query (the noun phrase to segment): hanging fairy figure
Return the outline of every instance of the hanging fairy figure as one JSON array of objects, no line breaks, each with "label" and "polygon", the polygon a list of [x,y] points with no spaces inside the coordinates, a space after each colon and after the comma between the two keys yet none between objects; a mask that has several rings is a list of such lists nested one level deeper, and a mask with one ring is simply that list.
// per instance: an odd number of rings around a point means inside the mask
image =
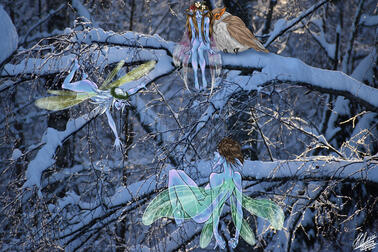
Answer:
[{"label": "hanging fairy figure", "polygon": [[180,43],[175,47],[173,55],[174,63],[178,66],[182,61],[183,67],[183,78],[186,88],[189,90],[187,82],[187,76],[189,59],[191,59],[191,63],[194,73],[195,87],[198,91],[200,89],[198,77],[198,65],[200,66],[202,77],[202,88],[207,89],[207,82],[205,73],[206,65],[206,58],[210,67],[211,81],[211,89],[210,93],[212,93],[213,87],[215,83],[216,76],[219,76],[221,69],[221,55],[215,51],[214,42],[212,38],[212,13],[206,5],[205,3],[197,2],[191,6],[186,11],[186,30]]},{"label": "hanging fairy figure", "polygon": [[71,82],[76,72],[80,67],[76,59],[72,70],[63,81],[62,88],[67,90],[48,90],[47,92],[56,96],[43,97],[35,101],[36,106],[40,108],[55,111],[63,110],[76,105],[88,99],[93,103],[99,105],[92,111],[97,111],[101,114],[105,113],[107,117],[109,125],[115,136],[115,140],[114,145],[117,149],[121,149],[122,144],[118,135],[115,123],[110,112],[110,108],[114,107],[119,110],[124,108],[128,104],[129,94],[121,89],[120,86],[128,82],[139,79],[149,72],[154,68],[156,61],[150,61],[141,65],[114,81],[113,80],[114,78],[123,66],[125,61],[121,60],[104,81],[100,88],[98,88],[97,84],[87,79],[87,76],[84,72],[82,80],[74,82]]},{"label": "hanging fairy figure", "polygon": [[169,175],[168,189],[162,192],[150,202],[143,215],[142,221],[144,225],[150,225],[159,218],[165,217],[175,219],[177,225],[181,225],[183,221],[191,219],[197,223],[204,223],[200,238],[200,245],[202,249],[208,246],[213,236],[215,239],[215,247],[225,248],[225,242],[218,231],[218,227],[221,214],[226,201],[228,201],[231,209],[231,217],[236,229],[235,236],[228,241],[229,246],[233,248],[237,246],[240,236],[248,243],[252,245],[256,243],[255,237],[249,225],[243,217],[242,206],[252,214],[268,220],[273,228],[278,230],[282,229],[284,220],[284,214],[282,209],[278,205],[271,201],[266,199],[254,199],[242,194],[242,180],[240,172],[242,170],[244,161],[241,151],[241,147],[237,142],[230,138],[224,138],[218,145],[218,151],[215,156],[216,161],[213,169],[219,166],[224,168],[221,173],[211,173],[209,184],[203,188],[198,186],[183,170],[170,170]]}]

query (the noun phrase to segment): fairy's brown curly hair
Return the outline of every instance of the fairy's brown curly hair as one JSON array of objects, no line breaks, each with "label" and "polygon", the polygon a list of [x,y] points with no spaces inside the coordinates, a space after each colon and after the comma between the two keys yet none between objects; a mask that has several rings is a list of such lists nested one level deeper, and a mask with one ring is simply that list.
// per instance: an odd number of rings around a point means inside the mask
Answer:
[{"label": "fairy's brown curly hair", "polygon": [[239,159],[242,164],[244,163],[244,160],[241,149],[241,145],[236,141],[229,137],[224,137],[219,143],[217,147],[219,154],[224,157],[229,164],[235,165],[237,164],[237,160],[235,159]]}]

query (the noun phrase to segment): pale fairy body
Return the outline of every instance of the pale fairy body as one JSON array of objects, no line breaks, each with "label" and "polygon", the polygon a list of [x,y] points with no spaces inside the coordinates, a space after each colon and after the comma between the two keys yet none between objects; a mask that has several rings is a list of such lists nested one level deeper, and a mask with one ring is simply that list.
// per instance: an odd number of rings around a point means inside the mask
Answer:
[{"label": "pale fairy body", "polygon": [[[219,220],[225,201],[230,200],[230,205],[232,205],[234,200],[236,201],[237,214],[240,221],[237,221],[235,237],[229,241],[229,245],[233,248],[235,248],[238,242],[242,222],[241,221],[243,216],[242,207],[242,189],[241,184],[242,180],[239,172],[235,171],[232,165],[228,164],[225,159],[217,153],[216,154],[217,161],[213,167],[214,170],[219,166],[223,167],[223,173],[211,173],[209,183],[205,188],[212,191],[212,204],[199,214],[191,218],[198,223],[203,223],[207,221],[211,218],[212,222],[213,232],[216,242],[216,246],[223,248],[225,247],[225,242],[219,234],[218,230]],[[192,187],[199,187],[183,170],[173,170],[175,169],[169,171],[169,183],[168,185],[171,190],[171,194],[176,192],[175,187],[185,185]],[[175,215],[175,210],[173,213],[177,224],[180,226],[183,220],[179,215]],[[235,168],[237,167],[241,168],[242,164],[239,162]],[[173,202],[173,205],[180,203]],[[222,190],[217,190],[218,188]]]},{"label": "pale fairy body", "polygon": [[[195,88],[198,90],[207,88],[206,71],[206,63],[210,67],[211,85],[210,94],[211,94],[215,85],[216,77],[220,76],[221,68],[221,56],[213,50],[215,43],[212,37],[212,24],[211,13],[207,6],[200,3],[196,3],[186,10],[187,19],[186,26],[186,30],[183,35],[181,42],[176,45],[173,54],[173,62],[178,67],[182,64],[183,68],[179,72],[182,76],[185,86],[189,91],[187,77],[189,61],[191,63],[194,75]],[[200,87],[198,75],[198,68],[201,68],[202,82],[202,86]]]},{"label": "pale fairy body", "polygon": [[254,199],[242,194],[242,179],[239,171],[243,166],[243,159],[240,145],[229,138],[224,138],[218,146],[219,153],[216,151],[214,169],[218,167],[224,168],[221,173],[211,173],[209,180],[209,184],[205,187],[200,187],[182,170],[173,169],[169,171],[168,189],[163,191],[152,200],[146,209],[143,215],[142,222],[146,225],[150,225],[158,219],[163,217],[174,218],[177,224],[180,225],[186,220],[190,219],[197,223],[204,223],[200,238],[200,244],[201,248],[206,248],[210,243],[214,235],[215,242],[215,247],[225,248],[225,243],[218,231],[219,223],[223,208],[228,200],[231,212],[231,217],[236,229],[235,236],[228,241],[229,247],[236,248],[240,235],[248,244],[253,245],[256,243],[255,237],[248,223],[243,217],[242,207],[252,214],[268,220],[275,229],[282,229],[284,220],[284,215],[282,209],[272,201],[264,199]]},{"label": "pale fairy body", "polygon": [[[189,19],[189,23],[191,27],[191,51],[190,49],[191,57],[191,61],[194,73],[195,85],[196,89],[199,89],[198,70],[198,63],[201,69],[202,77],[202,83],[204,90],[207,86],[207,83],[205,73],[206,65],[206,61],[205,56],[208,52],[214,54],[215,52],[211,49],[210,44],[210,18],[206,16],[203,19],[203,12],[199,10],[195,10],[192,14]],[[204,34],[202,34],[201,29],[202,25],[204,25]],[[193,17],[196,19],[197,27],[193,21]],[[201,23],[204,22],[204,24]]]},{"label": "pale fairy body", "polygon": [[122,77],[112,82],[113,79],[125,63],[124,61],[120,61],[117,66],[108,76],[99,89],[97,84],[87,79],[87,76],[84,72],[82,80],[74,82],[71,82],[76,72],[79,68],[78,60],[75,60],[72,70],[65,79],[61,87],[67,90],[48,90],[48,93],[53,94],[58,96],[52,96],[41,98],[36,101],[36,105],[41,108],[56,111],[69,108],[89,99],[94,103],[98,105],[93,111],[99,112],[99,114],[105,113],[107,117],[109,125],[115,136],[115,140],[114,145],[117,149],[121,149],[122,144],[118,135],[115,123],[110,112],[110,108],[123,109],[128,103],[129,94],[118,87],[130,81],[140,78],[151,70],[155,66],[156,62],[154,61],[150,61],[136,68]]}]

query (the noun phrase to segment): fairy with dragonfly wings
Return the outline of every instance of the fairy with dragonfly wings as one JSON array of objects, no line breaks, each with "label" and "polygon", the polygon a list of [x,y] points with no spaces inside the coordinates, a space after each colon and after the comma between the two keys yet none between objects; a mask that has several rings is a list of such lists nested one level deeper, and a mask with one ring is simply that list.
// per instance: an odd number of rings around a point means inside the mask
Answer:
[{"label": "fairy with dragonfly wings", "polygon": [[231,217],[236,229],[235,236],[228,241],[229,246],[233,248],[237,246],[240,235],[248,244],[255,244],[255,237],[249,225],[243,217],[242,207],[252,214],[268,220],[273,228],[278,230],[282,229],[284,220],[284,214],[282,209],[272,201],[265,199],[253,199],[243,194],[242,189],[242,180],[240,172],[242,170],[244,161],[241,151],[241,146],[234,140],[228,137],[221,140],[218,146],[218,152],[216,152],[214,169],[219,166],[223,167],[223,172],[219,173],[211,173],[208,186],[203,187],[199,187],[184,171],[172,169],[169,173],[168,189],[162,192],[150,202],[143,215],[142,222],[146,225],[150,225],[158,219],[163,217],[175,219],[177,225],[181,225],[183,221],[191,219],[197,223],[204,223],[200,238],[200,245],[202,249],[208,246],[213,236],[215,239],[215,247],[225,248],[225,242],[218,232],[218,226],[224,205],[228,200],[231,210]]},{"label": "fairy with dragonfly wings", "polygon": [[62,88],[67,90],[48,90],[48,93],[56,95],[38,99],[35,103],[39,108],[55,111],[63,110],[69,108],[89,99],[93,103],[99,105],[92,111],[97,111],[101,114],[105,113],[107,117],[109,125],[115,136],[115,142],[114,144],[117,149],[120,149],[122,145],[118,135],[115,123],[110,112],[110,108],[123,109],[128,104],[129,94],[119,87],[128,82],[139,79],[149,72],[154,68],[156,61],[150,61],[141,65],[114,81],[113,80],[114,78],[123,66],[125,61],[120,61],[110,74],[107,77],[99,89],[97,84],[87,79],[85,73],[81,81],[71,82],[76,72],[80,67],[76,59],[75,61],[72,70],[67,76],[62,84]]}]

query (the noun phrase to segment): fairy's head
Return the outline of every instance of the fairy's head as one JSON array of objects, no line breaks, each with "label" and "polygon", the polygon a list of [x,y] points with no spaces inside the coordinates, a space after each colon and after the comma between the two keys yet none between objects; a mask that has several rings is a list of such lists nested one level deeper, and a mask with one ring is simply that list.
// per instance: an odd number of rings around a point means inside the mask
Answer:
[{"label": "fairy's head", "polygon": [[229,137],[224,137],[219,143],[217,147],[219,154],[224,157],[229,164],[236,165],[237,163],[237,158],[243,165],[244,160],[240,144],[236,141]]},{"label": "fairy's head", "polygon": [[[193,19],[192,20],[196,34],[197,37],[199,33],[199,29],[201,30],[202,35],[203,39],[205,36],[204,29],[204,20],[205,18],[209,18],[209,35],[211,38],[213,31],[212,23],[213,21],[212,12],[210,11],[208,7],[204,1],[202,2],[197,1],[193,4],[186,10],[187,18],[186,26],[188,31],[188,35],[191,41],[192,37],[192,36],[191,32],[192,28],[190,24],[189,19]],[[199,28],[197,20],[201,20],[201,27]]]}]

